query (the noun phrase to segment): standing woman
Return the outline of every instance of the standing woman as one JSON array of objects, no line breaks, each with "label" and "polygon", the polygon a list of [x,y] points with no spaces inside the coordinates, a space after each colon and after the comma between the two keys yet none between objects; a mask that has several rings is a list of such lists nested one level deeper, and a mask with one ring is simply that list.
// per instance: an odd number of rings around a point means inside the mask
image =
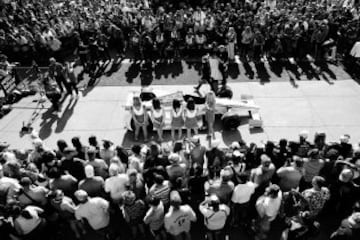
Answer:
[{"label": "standing woman", "polygon": [[208,127],[208,136],[212,136],[215,140],[214,128],[215,116],[215,103],[216,105],[215,93],[212,91],[211,91],[207,93],[205,97],[205,101],[206,115],[205,115]]},{"label": "standing woman", "polygon": [[143,105],[139,96],[134,96],[133,99],[133,105],[131,109],[132,117],[133,122],[134,120],[135,130],[135,139],[137,142],[139,136],[140,128],[142,128],[144,136],[144,141],[145,141],[149,140],[147,138],[148,134],[147,132],[148,120],[148,116],[146,112],[145,106]]},{"label": "standing woman", "polygon": [[235,59],[235,47],[237,36],[235,31],[233,27],[230,27],[227,34],[226,33],[227,44],[227,48],[228,58],[230,61],[234,61]]},{"label": "standing woman", "polygon": [[152,100],[152,109],[151,113],[152,121],[154,129],[156,129],[158,135],[158,139],[159,141],[163,141],[163,135],[164,117],[164,111],[162,107],[159,99],[156,98]]},{"label": "standing woman", "polygon": [[185,109],[184,111],[185,121],[185,125],[187,132],[187,138],[189,138],[190,140],[191,134],[191,130],[193,129],[196,136],[198,134],[198,130],[197,115],[198,111],[195,106],[195,103],[193,98],[189,98]]},{"label": "standing woman", "polygon": [[175,139],[175,130],[177,129],[178,131],[178,135],[180,140],[182,136],[182,127],[184,126],[183,109],[181,102],[177,99],[174,99],[173,102],[173,108],[171,112],[171,117],[172,121],[171,122],[171,136],[174,141]]}]

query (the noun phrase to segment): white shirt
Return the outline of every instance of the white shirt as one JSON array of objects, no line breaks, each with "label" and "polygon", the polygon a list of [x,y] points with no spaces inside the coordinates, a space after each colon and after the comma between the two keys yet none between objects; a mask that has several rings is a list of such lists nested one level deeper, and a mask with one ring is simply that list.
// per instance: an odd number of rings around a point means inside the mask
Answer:
[{"label": "white shirt", "polygon": [[256,203],[256,208],[260,216],[263,217],[264,215],[268,217],[269,219],[269,221],[273,221],[275,219],[279,212],[281,204],[282,198],[282,193],[283,192],[279,191],[277,198],[272,198],[268,196],[260,196]]},{"label": "white shirt", "polygon": [[206,227],[210,230],[222,230],[226,222],[226,220],[230,213],[230,211],[229,207],[224,204],[220,204],[219,207],[219,211],[215,212],[210,208],[200,204],[199,208],[200,212],[204,215],[204,222]]},{"label": "white shirt", "polygon": [[117,200],[121,199],[122,195],[126,190],[126,185],[128,184],[129,180],[128,175],[126,174],[119,174],[115,176],[113,176],[105,180],[105,191],[106,193],[110,193],[110,195],[113,200]]},{"label": "white shirt", "polygon": [[167,232],[174,236],[178,235],[181,233],[190,231],[191,223],[192,221],[196,221],[196,216],[194,212],[190,206],[188,205],[182,205],[179,210],[175,211],[173,209],[171,206],[168,212],[165,216],[164,223],[165,228]]},{"label": "white shirt", "polygon": [[93,197],[95,198],[89,198],[89,199],[86,203],[82,204],[79,205],[75,211],[75,216],[77,220],[86,219],[91,227],[95,230],[98,230],[108,226],[110,218],[108,210],[109,210],[109,202],[102,198],[98,197]]},{"label": "white shirt", "polygon": [[233,203],[237,203],[240,204],[249,202],[250,199],[252,195],[255,191],[257,185],[254,183],[249,181],[246,183],[242,184],[238,184],[235,188],[233,192],[232,199],[231,199]]}]

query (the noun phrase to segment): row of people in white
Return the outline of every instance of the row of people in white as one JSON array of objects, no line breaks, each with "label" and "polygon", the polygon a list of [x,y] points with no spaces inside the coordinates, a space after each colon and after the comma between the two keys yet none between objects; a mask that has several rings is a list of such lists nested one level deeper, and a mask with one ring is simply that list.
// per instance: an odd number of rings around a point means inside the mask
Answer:
[{"label": "row of people in white", "polygon": [[[159,141],[163,141],[163,128],[165,124],[165,112],[163,107],[162,107],[159,99],[154,99],[152,102],[152,107],[149,115],[146,112],[145,106],[141,102],[141,98],[137,96],[133,98],[132,114],[132,118],[134,122],[135,128],[135,140],[138,140],[139,133],[141,128],[143,130],[145,142],[148,135],[147,128],[149,124],[149,116],[152,123],[154,128],[157,132]],[[181,139],[182,135],[182,128],[185,126],[187,130],[187,137],[190,138],[191,136],[191,131],[193,130],[195,135],[199,134],[198,133],[199,125],[198,119],[199,115],[199,109],[195,105],[194,99],[190,98],[186,104],[182,104],[179,100],[175,99],[173,101],[171,113],[171,136],[174,141],[175,137],[176,129],[178,132],[178,138]],[[208,125],[209,133],[213,134],[213,125],[215,118],[214,114],[215,114],[214,104],[215,100],[206,100],[206,118]],[[212,98],[207,96],[206,99],[213,99]],[[214,95],[213,93],[208,95]]]}]

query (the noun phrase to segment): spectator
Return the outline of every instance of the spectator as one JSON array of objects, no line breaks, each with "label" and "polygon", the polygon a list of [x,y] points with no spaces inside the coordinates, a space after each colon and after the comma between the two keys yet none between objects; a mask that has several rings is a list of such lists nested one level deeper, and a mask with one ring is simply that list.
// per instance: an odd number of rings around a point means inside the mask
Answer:
[{"label": "spectator", "polygon": [[250,202],[251,198],[255,191],[256,185],[255,183],[249,181],[248,179],[248,175],[245,173],[240,173],[239,176],[239,184],[235,186],[232,196],[231,200],[232,210],[232,214],[233,218],[232,222],[233,226],[237,226],[239,224],[245,226],[247,226],[250,222],[248,221],[248,217]]},{"label": "spectator", "polygon": [[73,177],[73,176],[66,173],[62,174],[60,169],[56,167],[54,167],[49,170],[48,176],[50,180],[49,184],[50,190],[62,190],[65,195],[72,198],[78,186],[78,182],[77,179]]},{"label": "spectator", "polygon": [[166,180],[165,181],[163,175],[155,174],[154,181],[155,182],[153,186],[149,189],[149,193],[148,194],[152,197],[159,198],[162,202],[166,210],[167,209],[169,208],[170,198],[170,193],[171,189],[170,182]]},{"label": "spectator", "polygon": [[268,156],[262,153],[261,158],[261,164],[260,166],[256,168],[251,170],[250,181],[254,182],[258,187],[265,188],[269,185],[272,178],[276,170],[274,164],[273,164]]},{"label": "spectator", "polygon": [[231,169],[227,168],[224,169],[220,171],[220,178],[213,180],[208,181],[205,185],[205,192],[209,194],[209,195],[214,194],[219,198],[221,203],[228,204],[229,204],[231,199],[234,188],[234,184],[231,180],[231,176],[232,174]]},{"label": "spectator", "polygon": [[291,190],[292,189],[297,189],[304,174],[303,163],[304,163],[302,158],[295,156],[293,158],[294,161],[287,166],[284,166],[278,169],[276,173],[279,178],[279,186],[282,192],[287,192]]},{"label": "spectator", "polygon": [[85,178],[84,166],[85,164],[84,160],[75,157],[77,154],[77,152],[74,148],[68,147],[64,150],[65,156],[62,160],[61,166],[61,170],[73,176],[74,177],[79,181]]},{"label": "spectator", "polygon": [[179,194],[175,190],[170,197],[170,206],[169,210],[166,214],[164,220],[164,225],[166,230],[170,235],[176,239],[180,239],[184,240],[187,239],[191,239],[190,233],[191,223],[196,221],[196,216],[194,212],[189,205],[182,205],[182,201]]},{"label": "spectator", "polygon": [[269,236],[267,235],[270,230],[271,226],[271,222],[274,221],[278,214],[280,209],[282,197],[282,193],[277,185],[274,184],[266,188],[265,194],[259,198],[256,202],[256,206],[258,217],[256,224],[257,228],[255,239],[265,239]]},{"label": "spectator", "polygon": [[153,236],[157,240],[166,240],[167,238],[166,233],[164,227],[164,219],[165,213],[164,206],[162,202],[159,198],[154,197],[150,197],[148,203],[150,207],[146,214],[144,218],[144,223],[149,225],[150,230]]},{"label": "spectator", "polygon": [[180,163],[180,157],[178,154],[174,153],[172,153],[169,157],[169,161],[171,165],[167,166],[166,169],[167,173],[169,177],[170,182],[173,183],[175,182],[177,178],[181,177],[185,177],[186,170],[186,166],[184,163]]},{"label": "spectator", "polygon": [[90,197],[104,197],[104,180],[103,178],[99,176],[95,176],[94,168],[90,165],[86,165],[88,166],[85,166],[85,174],[86,178],[80,181],[78,189],[84,190]]},{"label": "spectator", "polygon": [[32,184],[31,179],[27,177],[23,177],[20,181],[20,184],[22,188],[17,197],[17,198],[19,202],[20,206],[25,207],[31,205],[41,207],[45,207],[47,203],[47,198],[46,198],[48,191],[47,189],[41,186],[36,186]]},{"label": "spectator", "polygon": [[207,229],[206,235],[208,239],[216,240],[221,239],[222,239],[222,235],[224,235],[224,230],[223,230],[228,217],[230,214],[230,209],[227,205],[223,204],[221,204],[219,199],[216,195],[212,195],[208,198],[210,199],[206,199],[200,204],[199,208],[200,212],[204,215],[205,223],[204,221],[205,226]]},{"label": "spectator", "polygon": [[87,151],[87,155],[88,161],[84,164],[92,166],[94,168],[94,172],[95,176],[99,176],[105,179],[108,177],[108,166],[103,159],[98,158],[96,157],[97,153],[98,153],[96,148],[94,147],[89,147]]},{"label": "spectator", "polygon": [[75,196],[79,203],[75,211],[75,218],[85,224],[85,220],[89,224],[90,230],[94,231],[98,234],[104,236],[107,234],[107,228],[109,224],[110,219],[109,210],[109,203],[104,199],[100,197],[96,197],[92,198],[88,196],[86,192],[82,190],[75,191]]},{"label": "spectator", "polygon": [[135,239],[138,237],[145,237],[145,230],[143,222],[143,219],[146,213],[145,204],[141,199],[136,199],[136,198],[135,194],[131,191],[127,191],[122,194],[124,204],[123,211],[125,219],[129,225],[131,229],[133,238]]},{"label": "spectator", "polygon": [[330,193],[328,188],[325,187],[325,179],[319,176],[315,176],[312,180],[312,188],[308,189],[305,190],[302,194],[307,201],[308,201],[309,205],[310,216],[314,218],[318,216],[320,212],[323,208],[326,202],[330,197]]},{"label": "spectator", "polygon": [[113,164],[110,165],[109,170],[109,178],[105,180],[105,183],[104,188],[105,192],[110,194],[111,199],[113,203],[117,203],[121,200],[122,196],[122,195],[126,190],[129,183],[129,178],[124,169],[113,163]]},{"label": "spectator", "polygon": [[308,154],[308,158],[306,159],[304,159],[304,178],[305,186],[309,186],[311,182],[313,177],[318,175],[320,171],[324,166],[324,160],[320,159],[319,153],[318,149],[312,149]]}]

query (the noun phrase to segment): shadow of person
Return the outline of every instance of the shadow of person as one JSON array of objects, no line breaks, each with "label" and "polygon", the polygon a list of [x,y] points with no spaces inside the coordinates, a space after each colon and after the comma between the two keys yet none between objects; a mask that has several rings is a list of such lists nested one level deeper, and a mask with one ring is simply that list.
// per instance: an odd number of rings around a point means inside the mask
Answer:
[{"label": "shadow of person", "polygon": [[54,111],[52,107],[47,110],[47,111],[43,113],[41,118],[42,120],[41,124],[40,122],[39,137],[44,140],[48,138],[51,135],[52,131],[52,125],[59,119],[58,115]]},{"label": "shadow of person", "polygon": [[276,60],[274,61],[269,61],[269,65],[270,69],[276,76],[281,77],[283,71],[284,65],[282,62],[283,61]]},{"label": "shadow of person", "polygon": [[63,131],[68,121],[73,114],[74,110],[75,107],[78,101],[78,98],[74,98],[76,99],[71,99],[68,103],[64,110],[60,118],[58,119],[57,124],[55,131],[55,133],[59,133]]},{"label": "shadow of person", "polygon": [[245,75],[249,77],[249,79],[254,79],[255,72],[253,70],[249,63],[250,62],[245,61],[241,63],[243,63],[243,66],[245,70]]},{"label": "shadow of person", "polygon": [[235,141],[238,142],[242,140],[242,137],[240,131],[237,129],[233,129],[235,130],[224,130],[221,132],[223,141],[227,146],[231,145],[231,143]]},{"label": "shadow of person", "polygon": [[136,63],[132,63],[129,67],[126,73],[125,72],[126,81],[129,83],[133,83],[133,81],[140,73],[141,67],[140,69],[140,64],[135,62]]},{"label": "shadow of person", "polygon": [[227,70],[228,77],[230,77],[232,79],[237,79],[240,74],[240,72],[239,65],[235,62],[231,62],[233,63],[229,63],[228,68],[228,72]]},{"label": "shadow of person", "polygon": [[265,67],[264,63],[262,62],[257,62],[259,63],[255,63],[255,68],[257,73],[257,77],[260,81],[261,84],[268,83],[270,82],[270,76]]}]

